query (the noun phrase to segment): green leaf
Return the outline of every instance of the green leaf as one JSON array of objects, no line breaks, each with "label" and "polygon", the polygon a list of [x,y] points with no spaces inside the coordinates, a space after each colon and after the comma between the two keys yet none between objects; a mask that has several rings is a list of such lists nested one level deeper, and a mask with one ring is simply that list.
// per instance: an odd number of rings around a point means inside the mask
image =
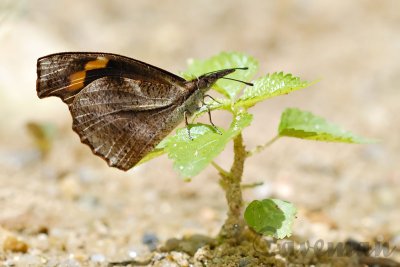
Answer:
[{"label": "green leaf", "polygon": [[257,232],[261,234],[275,237],[281,239],[290,236],[292,232],[292,225],[295,218],[296,208],[290,203],[282,200],[276,199],[265,199],[260,201],[256,200],[252,201],[247,207],[245,211],[244,216],[246,223]]},{"label": "green leaf", "polygon": [[208,112],[208,110],[213,111],[213,110],[222,109],[229,110],[231,107],[232,101],[228,99],[223,99],[217,98],[219,99],[214,99],[217,101],[211,100],[211,101],[206,103],[206,105],[203,105],[194,113],[193,118],[194,119],[198,118],[200,116],[204,113]]},{"label": "green leaf", "polygon": [[[244,54],[236,52],[224,52],[205,60],[190,60],[188,69],[183,73],[184,78],[188,79],[192,79],[209,72],[230,68],[241,67],[248,67],[248,70],[238,70],[228,76],[228,77],[244,81],[249,81],[256,73],[258,69],[258,62],[254,58]],[[238,82],[220,79],[213,88],[224,95],[232,99],[234,99],[237,94],[244,86],[243,84]]]},{"label": "green leaf", "polygon": [[213,127],[208,125],[200,124],[189,125],[190,132],[193,140],[190,140],[186,128],[178,129],[176,135],[170,137],[167,142],[165,148],[169,156],[174,162],[174,168],[184,177],[193,177],[199,173],[217,156],[223,151],[227,143],[238,134],[246,127],[250,125],[252,118],[251,114],[245,113],[237,114],[228,130],[219,129],[222,134],[217,133]]},{"label": "green leaf", "polygon": [[294,108],[288,108],[282,113],[279,128],[279,136],[285,136],[313,140],[332,142],[357,143],[371,143],[375,141],[357,136],[350,132],[345,130],[334,124],[328,122],[323,118],[316,116],[311,113]]},{"label": "green leaf", "polygon": [[239,106],[247,108],[254,106],[257,103],[264,100],[272,97],[290,93],[290,92],[304,88],[311,85],[312,83],[305,81],[300,80],[300,78],[296,77],[291,74],[285,74],[282,72],[270,74],[255,81],[253,86],[246,87],[242,96],[238,100],[235,106]]}]

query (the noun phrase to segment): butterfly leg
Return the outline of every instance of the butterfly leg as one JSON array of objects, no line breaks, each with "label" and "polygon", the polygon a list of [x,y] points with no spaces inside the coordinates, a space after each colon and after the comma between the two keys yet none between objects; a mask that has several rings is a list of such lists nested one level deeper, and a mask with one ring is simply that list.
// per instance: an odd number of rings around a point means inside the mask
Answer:
[{"label": "butterfly leg", "polygon": [[[222,135],[221,131],[217,128],[215,124],[212,122],[211,111],[207,104],[204,102],[204,98],[203,97],[202,104],[203,105],[205,105],[207,109],[207,111],[209,118],[210,123],[218,134]],[[219,103],[218,101],[217,101],[209,95],[204,95],[207,96],[211,98],[215,101]]]},{"label": "butterfly leg", "polygon": [[192,135],[191,137],[190,130],[188,120],[188,111],[185,110],[184,113],[185,125],[187,130],[188,136],[190,140],[193,140]]},{"label": "butterfly leg", "polygon": [[207,94],[203,96],[203,102],[204,104],[204,99],[207,97],[211,98],[211,99],[217,103],[222,104],[222,103],[218,101],[213,97],[210,95]]}]

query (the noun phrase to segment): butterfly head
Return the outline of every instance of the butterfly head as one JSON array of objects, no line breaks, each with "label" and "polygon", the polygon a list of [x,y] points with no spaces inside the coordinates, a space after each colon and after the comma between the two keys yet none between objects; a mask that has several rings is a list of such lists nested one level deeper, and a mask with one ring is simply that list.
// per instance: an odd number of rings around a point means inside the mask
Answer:
[{"label": "butterfly head", "polygon": [[248,68],[244,67],[246,68],[233,68],[220,70],[207,73],[200,76],[188,82],[188,83],[192,85],[195,90],[206,90],[210,88],[217,80],[222,79],[220,78],[225,79],[232,80],[244,83],[251,86],[252,84],[246,82],[225,77],[226,76],[232,73],[237,70],[247,70]]}]

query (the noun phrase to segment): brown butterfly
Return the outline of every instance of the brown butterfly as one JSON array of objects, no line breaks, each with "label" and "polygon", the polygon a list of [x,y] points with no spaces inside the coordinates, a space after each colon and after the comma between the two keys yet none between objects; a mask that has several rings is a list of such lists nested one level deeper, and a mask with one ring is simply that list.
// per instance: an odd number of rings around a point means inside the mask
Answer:
[{"label": "brown butterfly", "polygon": [[69,52],[53,54],[39,58],[37,62],[37,93],[40,98],[51,96],[56,96],[62,99],[68,106],[73,119],[73,130],[79,135],[81,142],[87,144],[95,154],[106,160],[109,166],[115,167],[125,171],[133,167],[179,124],[188,115],[192,115],[198,108],[198,104],[203,100],[204,95],[217,80],[241,68],[225,69],[205,74],[195,79],[188,81],[176,75],[159,68],[131,58],[114,54],[104,53]]}]

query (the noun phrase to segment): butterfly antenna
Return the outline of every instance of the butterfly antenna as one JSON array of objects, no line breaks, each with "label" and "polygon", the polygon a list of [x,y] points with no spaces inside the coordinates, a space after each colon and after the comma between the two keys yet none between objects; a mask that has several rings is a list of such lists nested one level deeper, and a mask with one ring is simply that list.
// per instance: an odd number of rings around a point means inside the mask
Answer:
[{"label": "butterfly antenna", "polygon": [[217,70],[209,72],[208,72],[202,75],[207,75],[219,72],[226,70],[247,70],[250,68],[246,67],[235,67],[237,68],[232,68]]},{"label": "butterfly antenna", "polygon": [[[223,79],[230,80],[242,83],[249,86],[253,86],[255,84],[247,82],[240,80],[232,78],[224,77],[221,78]],[[232,69],[236,70],[247,70],[250,68],[246,67],[239,67],[235,68]]]},{"label": "butterfly antenna", "polygon": [[249,86],[253,86],[255,84],[247,82],[240,80],[226,77],[222,77],[222,79],[230,80],[242,83]]}]

